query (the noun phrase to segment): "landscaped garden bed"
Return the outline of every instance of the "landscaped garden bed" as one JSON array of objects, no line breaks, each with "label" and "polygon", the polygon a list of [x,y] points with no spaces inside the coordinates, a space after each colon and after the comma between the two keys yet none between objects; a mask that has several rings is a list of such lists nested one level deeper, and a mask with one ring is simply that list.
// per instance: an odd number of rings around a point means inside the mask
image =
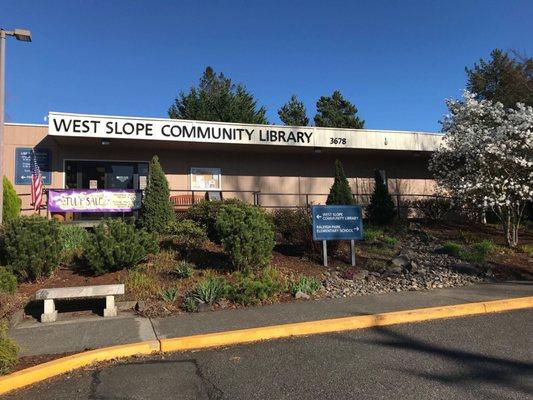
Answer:
[{"label": "landscaped garden bed", "polygon": [[[189,312],[200,312],[317,298],[332,298],[405,291],[427,290],[500,280],[533,278],[533,232],[530,227],[522,228],[520,247],[508,248],[499,226],[471,222],[459,224],[443,218],[428,218],[430,208],[449,209],[446,201],[418,205],[426,218],[417,222],[397,219],[390,196],[376,175],[376,190],[367,214],[371,220],[365,222],[363,240],[356,244],[356,266],[350,266],[349,247],[346,242],[328,242],[330,259],[327,267],[322,266],[321,246],[312,240],[310,212],[305,208],[270,211],[237,200],[201,201],[184,213],[175,215],[169,201],[168,185],[156,158],[150,169],[150,180],[138,220],[106,219],[90,230],[36,216],[28,217],[14,216],[4,224],[0,233],[0,258],[4,267],[0,267],[0,323],[0,344],[8,355],[0,359],[0,372],[11,370],[16,360],[16,348],[5,334],[5,322],[25,307],[32,318],[41,312],[31,312],[28,302],[39,288],[125,283],[125,295],[117,299],[145,317],[160,317]],[[342,204],[353,201],[339,162],[336,179],[329,201]]]}]

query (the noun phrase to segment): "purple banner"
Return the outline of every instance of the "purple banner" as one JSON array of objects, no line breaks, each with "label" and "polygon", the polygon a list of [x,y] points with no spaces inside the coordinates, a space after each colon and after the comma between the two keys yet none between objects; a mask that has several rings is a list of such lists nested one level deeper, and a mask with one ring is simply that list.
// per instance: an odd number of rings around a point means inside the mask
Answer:
[{"label": "purple banner", "polygon": [[122,189],[67,189],[65,190],[50,190],[48,196],[48,208],[50,212],[127,212],[141,208],[141,191]]}]

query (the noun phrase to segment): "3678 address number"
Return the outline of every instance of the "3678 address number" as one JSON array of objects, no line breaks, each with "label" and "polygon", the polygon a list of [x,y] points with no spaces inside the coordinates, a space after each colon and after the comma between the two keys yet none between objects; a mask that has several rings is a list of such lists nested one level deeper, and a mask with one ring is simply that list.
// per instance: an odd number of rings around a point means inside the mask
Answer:
[{"label": "3678 address number", "polygon": [[347,143],[347,139],[345,138],[330,138],[330,144],[339,145],[346,145]]}]

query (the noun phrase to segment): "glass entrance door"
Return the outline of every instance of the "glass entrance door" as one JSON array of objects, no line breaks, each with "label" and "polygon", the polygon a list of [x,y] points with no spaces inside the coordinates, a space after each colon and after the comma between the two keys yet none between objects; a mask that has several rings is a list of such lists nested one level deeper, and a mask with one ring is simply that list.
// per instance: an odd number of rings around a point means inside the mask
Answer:
[{"label": "glass entrance door", "polygon": [[139,185],[134,185],[134,178],[137,178],[138,174],[135,173],[134,165],[130,164],[125,164],[122,163],[118,164],[110,164],[108,169],[107,178],[107,188],[122,189],[132,189]]}]

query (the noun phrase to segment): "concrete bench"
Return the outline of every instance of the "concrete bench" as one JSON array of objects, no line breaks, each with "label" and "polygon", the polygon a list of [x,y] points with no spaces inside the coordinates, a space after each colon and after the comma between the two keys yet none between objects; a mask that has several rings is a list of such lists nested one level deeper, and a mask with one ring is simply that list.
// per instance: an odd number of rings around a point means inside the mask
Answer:
[{"label": "concrete bench", "polygon": [[101,285],[59,288],[41,289],[36,292],[35,300],[44,300],[44,312],[41,316],[41,322],[54,322],[57,317],[57,311],[55,308],[55,300],[62,299],[87,298],[96,297],[106,297],[106,306],[103,312],[103,317],[111,317],[117,315],[117,308],[115,304],[114,296],[124,294],[124,284],[111,284],[109,285]]}]

